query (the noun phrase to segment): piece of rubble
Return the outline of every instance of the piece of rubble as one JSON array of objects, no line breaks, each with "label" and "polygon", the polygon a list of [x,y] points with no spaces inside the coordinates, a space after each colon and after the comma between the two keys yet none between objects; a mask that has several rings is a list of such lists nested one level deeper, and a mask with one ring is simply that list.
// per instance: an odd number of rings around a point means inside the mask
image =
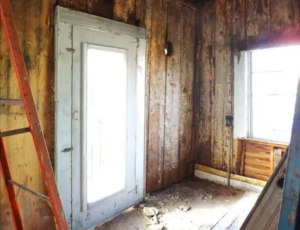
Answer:
[{"label": "piece of rubble", "polygon": [[148,217],[150,217],[157,216],[159,212],[158,211],[156,208],[152,207],[144,207],[143,210],[144,215]]},{"label": "piece of rubble", "polygon": [[190,210],[192,208],[190,206],[182,205],[181,205],[179,209],[181,211],[186,212]]},{"label": "piece of rubble", "polygon": [[136,209],[141,209],[145,208],[146,204],[142,203],[140,204],[138,204],[133,207]]},{"label": "piece of rubble", "polygon": [[164,228],[165,227],[161,224],[158,224],[154,225],[148,225],[147,228],[151,230],[163,230]]},{"label": "piece of rubble", "polygon": [[158,203],[162,208],[164,206],[164,202],[162,201],[158,201]]}]

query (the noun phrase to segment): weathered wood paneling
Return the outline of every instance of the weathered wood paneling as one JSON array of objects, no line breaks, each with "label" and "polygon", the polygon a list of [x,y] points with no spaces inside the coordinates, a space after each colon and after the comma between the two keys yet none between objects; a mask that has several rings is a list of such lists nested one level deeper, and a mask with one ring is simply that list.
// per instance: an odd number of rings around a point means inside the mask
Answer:
[{"label": "weathered wood paneling", "polygon": [[[54,3],[49,0],[45,1],[33,0],[28,1],[14,1],[12,5],[15,20],[20,43],[22,45],[24,57],[29,75],[33,94],[49,151],[53,153],[53,96],[53,26],[52,28]],[[11,167],[11,172],[14,180],[29,187],[38,192],[45,193],[45,190],[41,175],[35,150],[31,136],[27,134],[5,138],[5,145]],[[53,229],[53,218],[48,205],[27,192],[23,190],[17,190],[17,194],[23,220],[26,229]],[[20,99],[19,91],[8,53],[6,42],[4,38],[3,30],[1,28],[0,41],[0,64],[1,68],[0,81],[0,98]],[[1,105],[0,114],[0,124],[1,130],[9,130],[28,126],[27,120],[23,112],[23,108],[19,106]],[[0,229],[12,229],[8,207],[1,185],[0,190],[0,216]]]},{"label": "weathered wood paneling", "polygon": [[197,76],[195,82],[196,85],[195,90],[196,99],[195,97],[196,120],[195,145],[197,163],[198,162],[205,165],[210,166],[211,162],[214,143],[214,114],[215,90],[214,92],[215,84],[215,60],[214,53],[215,45],[214,41],[215,33],[214,26],[215,28],[215,17],[213,5],[212,1],[200,9],[197,17],[201,22],[199,26],[203,33],[198,34],[197,68]]},{"label": "weathered wood paneling", "polygon": [[148,83],[150,88],[149,93],[148,124],[148,143],[147,166],[147,190],[152,191],[163,188],[164,151],[164,138],[165,110],[166,76],[166,58],[163,52],[164,46],[165,45],[167,18],[165,17],[167,8],[166,3],[161,0],[153,0],[151,35],[151,43],[148,43],[151,49],[150,60],[150,74]]},{"label": "weathered wood paneling", "polygon": [[281,153],[286,152],[287,145],[281,144],[274,142],[268,142],[259,140],[247,139],[238,139],[238,154],[240,155],[241,161],[239,172],[239,174],[245,176],[263,180],[267,181],[274,170],[274,166],[276,166],[281,158]]},{"label": "weathered wood paneling", "polygon": [[[156,0],[27,0],[11,1],[19,36],[30,78],[33,93],[51,157],[54,157],[53,146],[54,113],[53,92],[54,78],[53,65],[54,39],[53,28],[54,6],[58,5],[72,9],[140,26],[145,27],[148,33],[147,54],[147,76],[149,106],[148,110],[147,171],[147,191],[151,192],[160,189],[184,179],[193,171],[193,157],[191,153],[193,76],[194,68],[195,10],[183,4],[179,1]],[[39,192],[45,193],[41,175],[31,138],[27,135],[12,138],[5,140],[10,163],[14,165],[12,169],[12,174],[16,181],[26,185]],[[25,192],[20,190],[18,196],[26,229],[54,229],[52,215],[48,205]],[[1,67],[0,82],[0,98],[20,99],[2,30],[0,37],[0,63]],[[27,123],[22,108],[14,105],[1,105],[0,115],[1,129],[6,130],[25,127]],[[0,225],[2,230],[11,229],[10,218],[6,201],[2,190],[0,188]],[[167,39],[173,44],[173,55],[166,57],[164,53],[164,46]]]},{"label": "weathered wood paneling", "polygon": [[191,9],[186,6],[182,6],[181,10],[182,14],[181,44],[180,64],[181,68],[180,81],[180,102],[181,108],[180,112],[179,151],[179,181],[180,181],[190,176],[194,175],[194,153],[192,149],[192,131],[191,127],[193,126],[193,84],[192,84],[194,77],[194,64],[195,56],[193,51],[195,50],[195,16],[196,16],[194,12],[191,13]]},{"label": "weathered wood paneling", "polygon": [[181,106],[176,106],[180,100],[181,86],[180,78],[181,72],[181,67],[180,63],[181,59],[181,36],[180,36],[182,28],[181,25],[181,19],[180,15],[182,10],[173,3],[167,3],[167,41],[172,44],[172,51],[171,55],[167,58],[166,69],[167,67],[166,76],[166,81],[165,85],[166,89],[165,103],[165,133],[164,152],[163,187],[167,187],[171,184],[178,182],[178,178],[179,160],[180,157],[179,152],[179,144],[180,114]]},{"label": "weathered wood paneling", "polygon": [[[278,44],[285,41],[295,43],[298,34],[300,21],[299,12],[300,1],[296,0],[287,0],[283,1],[277,0],[216,0],[212,2],[207,2],[200,5],[197,14],[198,22],[201,28],[197,28],[197,34],[199,47],[197,52],[196,75],[195,83],[196,87],[195,102],[199,104],[195,108],[197,127],[195,135],[196,162],[219,169],[225,170],[228,164],[227,159],[229,141],[232,141],[232,171],[235,173],[240,173],[241,156],[238,155],[238,144],[237,140],[232,140],[229,130],[225,126],[225,115],[233,112],[233,99],[232,95],[233,85],[233,59],[234,55],[239,55],[238,48],[256,47],[254,45],[266,46],[271,42]],[[275,41],[273,40],[280,34],[280,38]]]},{"label": "weathered wood paneling", "polygon": [[[148,104],[148,121],[147,128],[148,132],[147,149],[147,191],[153,191],[161,189],[169,185],[185,178],[188,174],[188,164],[192,169],[194,160],[191,151],[192,123],[192,100],[194,65],[195,21],[195,10],[190,7],[183,4],[179,0],[175,1],[159,0],[117,0],[113,1],[103,0],[58,0],[59,5],[124,22],[145,27],[148,33],[147,60]],[[167,58],[164,54],[164,47],[167,40],[171,41],[173,48],[173,54]],[[184,55],[185,60],[181,61],[181,55]],[[180,13],[183,8],[185,13]]]}]

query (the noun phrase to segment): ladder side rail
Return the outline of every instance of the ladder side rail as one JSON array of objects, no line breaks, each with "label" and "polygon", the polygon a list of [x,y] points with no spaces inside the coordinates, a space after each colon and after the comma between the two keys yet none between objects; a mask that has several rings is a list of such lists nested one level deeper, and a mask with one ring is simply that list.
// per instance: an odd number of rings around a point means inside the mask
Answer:
[{"label": "ladder side rail", "polygon": [[63,210],[62,204],[59,195],[56,184],[52,167],[47,148],[42,131],[39,121],[30,86],[29,80],[18,37],[9,0],[0,0],[0,9],[1,19],[7,43],[8,43],[9,51],[10,55],[17,79],[25,111],[29,124],[33,138],[34,143],[37,153],[45,185],[47,191],[54,216],[58,229],[63,230],[69,229],[68,227]]},{"label": "ladder side rail", "polygon": [[14,187],[9,181],[12,179],[11,174],[9,169],[9,165],[7,157],[4,146],[3,140],[4,139],[0,138],[0,173],[3,181],[5,193],[7,197],[13,225],[16,230],[24,230],[24,229],[19,208],[17,201],[16,194]]}]

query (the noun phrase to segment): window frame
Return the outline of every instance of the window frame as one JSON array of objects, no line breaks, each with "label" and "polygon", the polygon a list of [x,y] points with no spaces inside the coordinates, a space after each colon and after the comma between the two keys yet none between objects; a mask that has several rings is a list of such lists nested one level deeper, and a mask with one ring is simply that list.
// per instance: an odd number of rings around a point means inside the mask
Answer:
[{"label": "window frame", "polygon": [[286,143],[288,142],[264,138],[254,137],[253,134],[254,129],[253,122],[253,105],[252,84],[253,80],[252,75],[252,54],[254,50],[248,51],[243,51],[234,56],[234,118],[234,127],[233,138],[242,138],[260,140],[265,141],[269,141],[279,143]]}]

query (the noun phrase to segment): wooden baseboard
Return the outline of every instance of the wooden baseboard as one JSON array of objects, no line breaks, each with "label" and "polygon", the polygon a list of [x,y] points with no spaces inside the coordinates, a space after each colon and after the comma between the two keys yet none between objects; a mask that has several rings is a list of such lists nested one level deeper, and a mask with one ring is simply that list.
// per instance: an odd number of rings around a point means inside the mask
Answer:
[{"label": "wooden baseboard", "polygon": [[[230,174],[230,179],[231,179],[243,182],[254,185],[258,186],[263,187],[265,186],[267,182],[265,181],[260,180],[246,177],[234,174]],[[220,176],[226,178],[228,176],[226,172],[209,167],[203,165],[197,164],[195,164],[195,169],[200,171],[215,175]]]}]

